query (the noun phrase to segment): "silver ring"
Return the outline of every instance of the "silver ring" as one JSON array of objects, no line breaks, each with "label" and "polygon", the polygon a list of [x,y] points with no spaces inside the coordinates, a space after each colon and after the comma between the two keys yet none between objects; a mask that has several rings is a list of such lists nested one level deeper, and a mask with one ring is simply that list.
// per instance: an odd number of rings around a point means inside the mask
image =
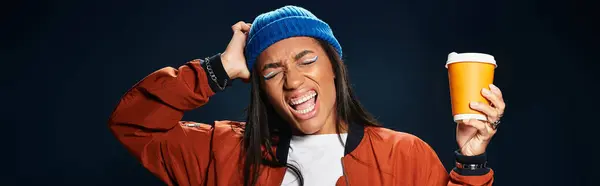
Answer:
[{"label": "silver ring", "polygon": [[490,125],[493,130],[496,130],[499,124],[501,123],[500,120],[498,120],[494,122],[490,122]]}]

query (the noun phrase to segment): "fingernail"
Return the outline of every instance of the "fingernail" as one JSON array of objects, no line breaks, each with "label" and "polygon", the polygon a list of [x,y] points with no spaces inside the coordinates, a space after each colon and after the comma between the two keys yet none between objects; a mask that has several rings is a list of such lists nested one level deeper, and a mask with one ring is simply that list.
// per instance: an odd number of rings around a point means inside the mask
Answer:
[{"label": "fingernail", "polygon": [[495,90],[499,90],[500,89],[496,86],[492,84],[489,85],[490,88]]},{"label": "fingernail", "polygon": [[490,95],[491,94],[490,90],[489,90],[485,88],[483,88],[482,91],[484,95]]},{"label": "fingernail", "polygon": [[470,105],[473,106],[477,106],[478,104],[478,102],[470,102]]}]

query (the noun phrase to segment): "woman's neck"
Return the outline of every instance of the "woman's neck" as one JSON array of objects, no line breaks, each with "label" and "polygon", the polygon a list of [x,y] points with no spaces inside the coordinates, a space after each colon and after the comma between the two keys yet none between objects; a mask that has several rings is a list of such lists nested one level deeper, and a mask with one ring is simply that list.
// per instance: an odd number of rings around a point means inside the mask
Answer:
[{"label": "woman's neck", "polygon": [[[292,134],[296,136],[309,135],[329,134],[343,133],[347,133],[347,124],[345,121],[341,121],[338,123],[334,120],[332,121],[328,120],[324,126],[318,131],[312,134],[305,134],[296,129],[294,129],[292,130]],[[339,130],[338,132],[337,126],[338,124],[340,125]]]}]

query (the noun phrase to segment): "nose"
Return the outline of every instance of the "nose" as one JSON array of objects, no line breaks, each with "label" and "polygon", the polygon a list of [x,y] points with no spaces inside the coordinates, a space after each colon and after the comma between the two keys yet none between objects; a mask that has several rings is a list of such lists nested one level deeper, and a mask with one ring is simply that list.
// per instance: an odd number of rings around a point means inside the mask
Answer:
[{"label": "nose", "polygon": [[288,90],[293,90],[298,88],[304,83],[305,79],[301,72],[296,68],[294,66],[290,66],[290,68],[286,69],[285,78],[284,88]]}]

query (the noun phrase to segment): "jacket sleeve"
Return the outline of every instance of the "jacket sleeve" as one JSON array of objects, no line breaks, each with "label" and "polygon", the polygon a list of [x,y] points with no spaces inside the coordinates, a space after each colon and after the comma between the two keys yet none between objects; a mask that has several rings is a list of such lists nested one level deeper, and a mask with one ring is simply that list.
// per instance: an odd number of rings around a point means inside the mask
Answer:
[{"label": "jacket sleeve", "polygon": [[473,173],[462,172],[460,173],[453,169],[449,175],[433,149],[425,142],[419,139],[415,139],[411,148],[412,162],[416,163],[413,167],[417,172],[418,178],[414,179],[418,182],[416,185],[438,186],[446,185],[451,186],[467,185],[472,186],[483,186],[492,185],[493,181],[493,171],[490,169],[486,171],[475,174]]},{"label": "jacket sleeve", "polygon": [[141,162],[143,166],[169,185],[199,185],[205,176],[206,167],[209,163],[209,147],[213,127],[210,125],[181,121],[184,112],[204,105],[214,93],[209,86],[205,72],[200,64],[200,60],[194,60],[178,68],[166,67],[152,73],[136,84],[122,97],[109,119],[109,128],[119,141]]}]

